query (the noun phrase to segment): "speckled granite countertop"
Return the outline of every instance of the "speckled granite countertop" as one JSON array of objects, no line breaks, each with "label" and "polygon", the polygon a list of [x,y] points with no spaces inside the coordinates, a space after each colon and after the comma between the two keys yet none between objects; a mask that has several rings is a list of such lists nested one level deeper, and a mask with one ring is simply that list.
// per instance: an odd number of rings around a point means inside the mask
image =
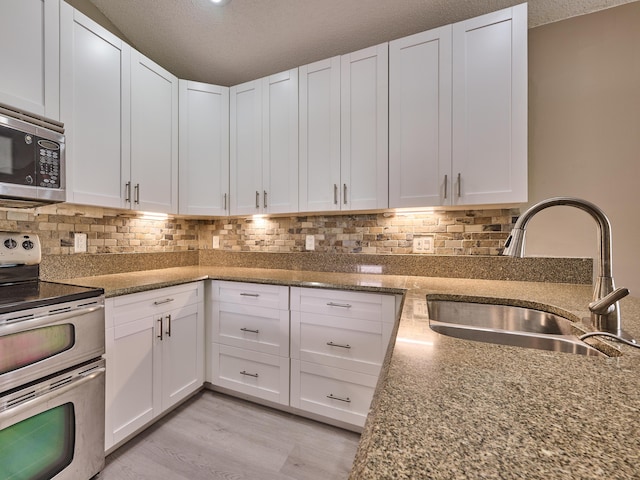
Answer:
[{"label": "speckled granite countertop", "polygon": [[[350,480],[397,479],[640,479],[640,350],[621,346],[621,357],[599,358],[474,342],[443,336],[429,330],[425,299],[427,294],[464,295],[538,305],[577,320],[586,315],[592,287],[581,285],[380,275],[371,275],[203,266],[174,268],[67,280],[72,283],[104,288],[108,297],[209,278],[318,287],[332,287],[406,294],[396,338],[387,356],[350,476]],[[628,297],[621,301],[624,328],[640,338],[640,300]]]}]

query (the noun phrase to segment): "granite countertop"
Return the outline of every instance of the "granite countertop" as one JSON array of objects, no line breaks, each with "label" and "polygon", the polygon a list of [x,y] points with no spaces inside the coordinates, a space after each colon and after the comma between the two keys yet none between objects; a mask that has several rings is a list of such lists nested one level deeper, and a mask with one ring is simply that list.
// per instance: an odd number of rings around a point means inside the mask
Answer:
[{"label": "granite countertop", "polygon": [[[600,358],[475,342],[440,335],[430,330],[426,308],[426,295],[478,297],[486,301],[539,306],[577,321],[587,315],[586,308],[592,293],[591,286],[508,281],[454,279],[392,275],[340,274],[281,270],[200,266],[68,279],[70,283],[104,288],[108,297],[210,278],[326,288],[336,288],[406,294],[397,333],[387,355],[349,479],[564,479],[637,479],[640,474],[640,350],[605,342],[608,348],[620,349],[621,357]],[[624,328],[640,338],[640,299],[628,297],[621,301]]]}]

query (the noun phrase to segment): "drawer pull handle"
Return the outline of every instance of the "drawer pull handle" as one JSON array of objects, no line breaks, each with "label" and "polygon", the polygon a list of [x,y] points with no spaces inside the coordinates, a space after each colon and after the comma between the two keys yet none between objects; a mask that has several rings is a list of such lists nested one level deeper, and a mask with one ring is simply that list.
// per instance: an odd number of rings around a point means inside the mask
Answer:
[{"label": "drawer pull handle", "polygon": [[241,296],[254,297],[256,298],[259,297],[259,294],[251,293],[240,293]]},{"label": "drawer pull handle", "polygon": [[326,345],[334,347],[344,348],[347,349],[351,349],[352,347],[348,344],[344,345],[335,343],[330,341],[331,342],[327,342]]},{"label": "drawer pull handle", "polygon": [[332,302],[328,302],[327,305],[328,306],[344,308],[350,308],[353,306],[350,304],[345,304]]},{"label": "drawer pull handle", "polygon": [[244,327],[240,329],[241,331],[246,332],[258,334],[259,332],[259,330],[258,329],[254,330],[246,328],[244,328]]},{"label": "drawer pull handle", "polygon": [[172,302],[173,300],[174,302],[174,298],[167,298],[163,300],[154,301],[154,305],[160,305]]},{"label": "drawer pull handle", "polygon": [[333,394],[329,394],[328,396],[327,394],[327,398],[340,401],[347,403],[351,403],[351,399],[348,397],[344,398],[335,396]]},{"label": "drawer pull handle", "polygon": [[241,375],[249,376],[251,377],[258,378],[258,373],[252,374],[253,373],[249,373],[243,370],[243,371],[240,372]]}]

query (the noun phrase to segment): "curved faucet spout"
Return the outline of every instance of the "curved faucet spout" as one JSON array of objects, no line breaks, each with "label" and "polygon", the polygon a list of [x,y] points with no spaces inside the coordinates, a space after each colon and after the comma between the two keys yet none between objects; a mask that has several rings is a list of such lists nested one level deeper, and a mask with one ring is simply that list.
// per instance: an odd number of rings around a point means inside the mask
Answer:
[{"label": "curved faucet spout", "polygon": [[[597,302],[611,294],[615,288],[612,272],[612,245],[611,226],[609,220],[603,211],[593,203],[573,197],[554,197],[540,202],[532,206],[519,217],[510,235],[506,241],[503,255],[521,258],[524,254],[525,237],[527,224],[536,214],[545,209],[554,206],[570,206],[578,208],[588,213],[596,221],[598,229],[598,244],[599,258],[597,274],[594,286],[593,301]],[[619,306],[617,301],[604,313],[592,312],[592,320],[596,328],[619,335],[622,333]]]}]

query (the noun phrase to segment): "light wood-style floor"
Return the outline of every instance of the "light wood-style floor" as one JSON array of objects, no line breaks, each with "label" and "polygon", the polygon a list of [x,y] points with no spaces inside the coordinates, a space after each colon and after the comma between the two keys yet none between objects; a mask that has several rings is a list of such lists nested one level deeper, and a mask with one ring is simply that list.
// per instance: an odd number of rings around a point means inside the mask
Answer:
[{"label": "light wood-style floor", "polygon": [[210,391],[203,391],[167,416],[107,457],[106,467],[97,478],[101,480],[290,480],[335,480],[346,479],[351,468],[359,439],[358,434]]}]

